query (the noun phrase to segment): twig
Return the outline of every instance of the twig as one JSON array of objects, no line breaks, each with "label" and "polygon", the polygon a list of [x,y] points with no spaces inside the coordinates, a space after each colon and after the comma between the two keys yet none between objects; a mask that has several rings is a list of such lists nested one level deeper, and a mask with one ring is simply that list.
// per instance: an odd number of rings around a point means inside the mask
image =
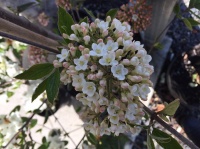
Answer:
[{"label": "twig", "polygon": [[[37,113],[33,113],[28,119],[26,122],[18,131],[9,141],[5,146],[2,146],[3,149],[6,149],[11,142],[17,137],[18,137],[18,135],[22,132],[25,127],[27,127],[27,126],[35,115]],[[46,101],[46,99],[39,107],[38,109],[40,109]]]},{"label": "twig", "polygon": [[51,108],[52,107],[49,107],[48,103],[47,106],[50,110],[50,111],[53,115],[53,116],[60,126],[67,136],[72,142],[76,147],[76,144],[73,139],[69,136],[69,134],[62,125],[58,119],[54,114]]},{"label": "twig", "polygon": [[56,41],[51,39],[33,32],[17,25],[5,20],[0,18],[0,35],[13,39],[21,41],[32,45],[35,46],[42,48],[54,53],[61,53],[56,49],[61,45]]},{"label": "twig", "polygon": [[17,25],[27,29],[44,36],[51,39],[58,41],[62,41],[63,39],[62,37],[51,32],[45,29],[44,27],[40,26],[37,25],[30,22],[30,21],[23,17],[18,16],[5,10],[2,8],[0,8],[0,18],[1,18]]},{"label": "twig", "polygon": [[86,135],[84,133],[84,135],[81,139],[77,145],[75,149],[78,149],[78,147],[84,139]]},{"label": "twig", "polygon": [[179,133],[174,129],[166,123],[160,118],[158,117],[156,113],[152,111],[147,107],[144,105],[144,107],[143,107],[146,112],[151,116],[151,118],[158,122],[160,124],[171,133],[184,143],[192,149],[199,149],[194,143],[187,139],[182,135]]}]

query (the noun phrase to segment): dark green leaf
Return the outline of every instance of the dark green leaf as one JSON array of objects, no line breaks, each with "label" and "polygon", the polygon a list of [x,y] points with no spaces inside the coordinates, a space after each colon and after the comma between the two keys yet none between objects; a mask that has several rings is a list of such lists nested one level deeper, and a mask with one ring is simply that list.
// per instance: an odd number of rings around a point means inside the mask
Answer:
[{"label": "dark green leaf", "polygon": [[164,121],[169,122],[169,119],[165,116],[167,115],[161,114],[159,114],[159,117],[164,120]]},{"label": "dark green leaf", "polygon": [[186,26],[189,30],[193,30],[192,27],[191,23],[187,20],[189,19],[184,18],[183,21]]},{"label": "dark green leaf", "polygon": [[192,26],[195,26],[200,24],[200,22],[197,21],[191,18],[186,19],[189,21]]},{"label": "dark green leaf", "polygon": [[162,142],[166,142],[166,143],[170,141],[172,139],[168,137],[169,138],[160,137],[152,135],[151,134],[151,138],[156,139],[154,140],[158,140]]},{"label": "dark green leaf", "polygon": [[54,68],[53,64],[48,63],[44,63],[42,64],[38,64],[34,65],[27,70],[26,70],[22,73],[16,76],[15,78],[19,79],[32,80],[36,80],[41,78],[47,75],[52,72],[52,71]]},{"label": "dark green leaf", "polygon": [[11,115],[12,112],[19,111],[21,107],[20,105],[16,106],[10,113]]},{"label": "dark green leaf", "polygon": [[8,91],[6,93],[8,98],[12,97],[14,94],[14,92]]},{"label": "dark green leaf", "polygon": [[106,13],[106,17],[109,16],[110,16],[112,20],[115,18],[118,10],[117,8],[115,9],[111,9]]},{"label": "dark green leaf", "polygon": [[150,149],[155,149],[154,143],[150,135],[147,135],[147,148]]},{"label": "dark green leaf", "polygon": [[179,15],[180,11],[180,4],[178,2],[174,7],[174,9],[173,10],[176,15]]},{"label": "dark green leaf", "polygon": [[183,149],[177,141],[170,135],[158,129],[154,128],[153,129],[152,135],[160,138],[170,138],[170,140],[164,141],[162,139],[162,141],[159,139],[155,139],[157,143],[165,149]]},{"label": "dark green leaf", "polygon": [[35,132],[40,132],[41,134],[42,129],[39,129]]},{"label": "dark green leaf", "polygon": [[88,140],[91,144],[96,145],[98,144],[98,140],[96,138],[93,134],[89,133],[87,137]]},{"label": "dark green leaf", "polygon": [[96,19],[96,18],[92,12],[85,8],[84,9],[90,17],[94,20]]},{"label": "dark green leaf", "polygon": [[45,91],[47,82],[47,79],[45,80],[38,85],[34,92],[32,96],[32,101],[34,101],[39,95]]},{"label": "dark green leaf", "polygon": [[[67,12],[66,11],[64,8],[60,7],[59,6],[58,13],[58,27],[60,31],[61,34],[64,33],[68,35],[72,34],[73,32],[71,28],[71,27],[74,23],[74,21],[70,14]],[[63,29],[63,26],[65,26],[65,29]]]},{"label": "dark green leaf", "polygon": [[30,128],[33,128],[37,123],[37,119],[32,119],[30,123]]},{"label": "dark green leaf", "polygon": [[80,24],[83,22],[89,23],[88,22],[88,17],[86,17],[82,19],[79,21],[79,25]]},{"label": "dark green leaf", "polygon": [[177,99],[173,101],[167,105],[166,106],[163,110],[159,112],[159,113],[167,115],[172,116],[174,115],[180,104],[180,103],[179,99]]},{"label": "dark green leaf", "polygon": [[196,9],[200,10],[200,0],[190,0],[189,7],[190,8],[198,8]]},{"label": "dark green leaf", "polygon": [[22,117],[21,116],[22,122],[25,122],[30,118],[26,117]]},{"label": "dark green leaf", "polygon": [[17,7],[17,12],[20,13],[31,7],[31,6],[35,4],[35,2],[28,2],[30,3],[26,3]]},{"label": "dark green leaf", "polygon": [[54,101],[57,96],[59,89],[60,79],[60,75],[58,67],[57,69],[55,69],[54,73],[51,74],[47,79],[46,90],[48,101],[53,104]]}]

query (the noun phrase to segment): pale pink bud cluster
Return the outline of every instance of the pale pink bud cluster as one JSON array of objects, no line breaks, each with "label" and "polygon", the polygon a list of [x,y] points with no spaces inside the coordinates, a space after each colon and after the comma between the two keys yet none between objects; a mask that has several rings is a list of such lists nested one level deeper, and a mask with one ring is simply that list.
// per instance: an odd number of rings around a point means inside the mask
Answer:
[{"label": "pale pink bud cluster", "polygon": [[146,100],[149,88],[152,84],[149,78],[153,71],[153,67],[149,63],[152,57],[148,54],[139,41],[133,41],[133,34],[131,31],[131,27],[125,22],[123,23],[116,19],[111,20],[111,18],[107,16],[106,21],[101,21],[97,19],[92,23],[90,24],[83,22],[79,24],[72,25],[73,34],[65,36],[71,41],[66,49],[62,49],[61,54],[57,54],[58,60],[54,62],[55,67],[61,67],[60,62],[64,68],[61,73],[61,80],[64,84],[71,83],[75,90],[80,92],[76,97],[83,105],[87,106],[90,112],[81,115],[86,118],[85,129],[96,135],[100,136],[104,134],[109,134],[114,133],[115,135],[119,135],[119,133],[133,132],[136,130],[132,126],[136,124],[139,125],[144,114],[142,108],[139,98],[140,99]]},{"label": "pale pink bud cluster", "polygon": [[45,52],[46,51],[39,48],[33,46],[29,46],[29,50],[28,57],[31,64],[32,65],[40,63],[44,63],[47,62],[47,53]]}]

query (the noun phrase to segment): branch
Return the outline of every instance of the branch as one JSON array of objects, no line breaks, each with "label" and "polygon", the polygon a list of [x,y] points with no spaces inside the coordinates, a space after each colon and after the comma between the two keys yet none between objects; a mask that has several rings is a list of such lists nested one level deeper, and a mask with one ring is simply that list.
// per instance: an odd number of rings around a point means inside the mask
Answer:
[{"label": "branch", "polygon": [[179,133],[165,122],[160,118],[158,117],[156,113],[152,111],[147,107],[144,105],[144,107],[143,107],[146,112],[151,116],[151,118],[158,122],[160,124],[171,133],[184,143],[192,149],[199,149],[199,147],[198,147],[192,142]]},{"label": "branch", "polygon": [[53,33],[49,31],[43,27],[32,23],[30,21],[23,17],[18,16],[5,10],[2,8],[0,8],[0,18],[1,18],[15,24],[24,28],[32,31],[39,34],[51,39],[58,41],[62,41],[63,39],[62,37]]},{"label": "branch", "polygon": [[[27,127],[27,126],[35,115],[36,113],[35,111],[29,118],[26,122],[18,131],[9,141],[5,146],[2,146],[2,149],[6,149],[11,142],[17,137],[18,137],[18,135],[22,132],[25,127]],[[43,101],[43,102],[39,107],[38,109],[40,109],[46,101],[47,100]]]},{"label": "branch", "polygon": [[59,46],[61,45],[56,41],[46,37],[38,34],[26,29],[14,24],[10,22],[0,18],[0,35],[6,37],[23,42],[49,51],[55,53],[60,53],[57,49],[58,45]]}]

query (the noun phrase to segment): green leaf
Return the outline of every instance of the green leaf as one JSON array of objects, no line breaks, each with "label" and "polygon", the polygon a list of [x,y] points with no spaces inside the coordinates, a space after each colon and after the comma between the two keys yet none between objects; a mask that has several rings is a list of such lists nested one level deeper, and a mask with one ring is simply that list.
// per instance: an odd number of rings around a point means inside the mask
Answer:
[{"label": "green leaf", "polygon": [[88,141],[92,144],[95,145],[99,144],[98,143],[97,139],[96,138],[93,134],[89,133],[87,136]]},{"label": "green leaf", "polygon": [[27,70],[26,70],[22,73],[16,76],[15,78],[18,79],[32,80],[36,80],[41,78],[47,75],[52,72],[52,71],[54,68],[53,64],[48,63],[44,63],[42,64],[38,64],[34,65]]},{"label": "green leaf", "polygon": [[166,115],[173,116],[178,108],[180,104],[180,103],[179,99],[177,99],[173,101],[167,105],[166,106],[162,111],[158,112],[159,113],[165,114]]},{"label": "green leaf", "polygon": [[191,23],[187,20],[189,19],[184,18],[183,21],[187,28],[192,31],[193,30],[192,27]]},{"label": "green leaf", "polygon": [[162,114],[159,114],[159,117],[163,120],[167,122],[169,122],[169,119],[165,116],[167,115]]},{"label": "green leaf", "polygon": [[192,26],[196,26],[200,24],[200,22],[197,21],[191,18],[186,19],[189,21]]},{"label": "green leaf", "polygon": [[45,91],[47,82],[47,79],[45,80],[38,85],[34,92],[32,96],[32,102],[41,94]]},{"label": "green leaf", "polygon": [[60,79],[60,75],[58,67],[57,69],[55,69],[54,73],[51,74],[47,79],[46,90],[48,101],[53,104],[54,101],[57,96],[59,89]]},{"label": "green leaf", "polygon": [[84,9],[90,17],[94,20],[96,19],[96,18],[93,13],[86,8],[84,8]]},{"label": "green leaf", "polygon": [[155,149],[154,143],[150,135],[147,135],[147,148],[150,149]]},{"label": "green leaf", "polygon": [[30,128],[33,128],[37,123],[37,119],[32,119],[30,123]]},{"label": "green leaf", "polygon": [[189,7],[190,8],[198,8],[196,9],[200,10],[200,0],[190,0]]},{"label": "green leaf", "polygon": [[80,24],[83,22],[89,23],[88,22],[88,17],[86,17],[82,19],[79,21],[79,25]]},{"label": "green leaf", "polygon": [[17,7],[17,12],[20,13],[31,7],[31,6],[35,4],[35,2],[28,2],[30,3],[26,3]]},{"label": "green leaf", "polygon": [[179,15],[180,11],[181,11],[180,6],[180,4],[178,2],[174,7],[174,9],[173,10],[176,15]]},{"label": "green leaf", "polygon": [[106,13],[106,17],[109,16],[110,16],[112,20],[114,19],[117,13],[118,9],[117,8],[115,9],[111,9]]},{"label": "green leaf", "polygon": [[11,112],[10,110],[10,115],[12,112],[19,111],[20,111],[21,107],[19,104],[18,106],[16,106]]},{"label": "green leaf", "polygon": [[158,144],[165,149],[183,149],[177,141],[170,135],[158,129],[154,128],[153,129],[152,135],[156,137],[163,138],[170,138],[170,140],[164,141],[160,139],[155,139]]},{"label": "green leaf", "polygon": [[[74,21],[71,15],[67,12],[66,11],[65,9],[59,6],[58,13],[58,27],[59,29],[61,34],[64,33],[68,35],[72,34],[73,32],[71,28],[71,27],[74,23]],[[63,29],[63,26],[65,26],[65,29]]]},{"label": "green leaf", "polygon": [[6,93],[8,98],[12,97],[14,94],[14,92],[8,91]]}]

